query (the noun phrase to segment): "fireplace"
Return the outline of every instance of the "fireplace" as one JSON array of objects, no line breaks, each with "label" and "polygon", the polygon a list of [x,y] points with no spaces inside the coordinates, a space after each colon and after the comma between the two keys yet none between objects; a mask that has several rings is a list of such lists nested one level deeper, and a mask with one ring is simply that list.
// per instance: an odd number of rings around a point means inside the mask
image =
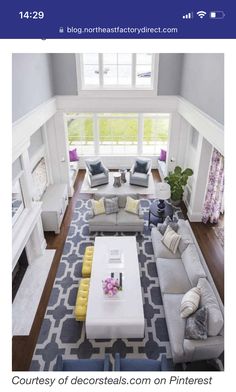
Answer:
[{"label": "fireplace", "polygon": [[26,271],[29,265],[27,256],[26,249],[24,248],[14,269],[12,272],[12,302],[14,301],[15,297],[23,279]]}]

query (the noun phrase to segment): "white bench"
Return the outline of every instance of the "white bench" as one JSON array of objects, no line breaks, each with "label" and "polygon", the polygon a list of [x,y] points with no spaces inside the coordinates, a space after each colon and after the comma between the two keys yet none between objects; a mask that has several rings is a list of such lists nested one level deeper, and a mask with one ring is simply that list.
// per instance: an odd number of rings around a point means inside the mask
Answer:
[{"label": "white bench", "polygon": [[165,161],[162,161],[158,159],[157,162],[157,166],[159,173],[160,176],[162,181],[164,181],[164,179],[167,175],[168,174],[167,171],[167,165]]}]

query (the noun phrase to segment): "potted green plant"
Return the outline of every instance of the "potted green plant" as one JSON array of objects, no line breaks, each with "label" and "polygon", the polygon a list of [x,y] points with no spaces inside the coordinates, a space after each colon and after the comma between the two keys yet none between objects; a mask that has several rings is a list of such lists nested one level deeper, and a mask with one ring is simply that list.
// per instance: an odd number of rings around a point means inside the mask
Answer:
[{"label": "potted green plant", "polygon": [[173,172],[169,172],[169,175],[163,179],[170,185],[171,191],[171,200],[174,205],[178,205],[182,199],[184,191],[184,189],[187,183],[189,177],[193,175],[193,170],[189,168],[182,170],[181,166],[176,166]]}]

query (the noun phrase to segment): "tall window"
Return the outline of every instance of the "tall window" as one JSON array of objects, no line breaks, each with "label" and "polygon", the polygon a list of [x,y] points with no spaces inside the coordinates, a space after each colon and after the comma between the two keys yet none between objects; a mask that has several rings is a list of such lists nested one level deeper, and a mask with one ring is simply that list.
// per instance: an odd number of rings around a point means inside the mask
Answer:
[{"label": "tall window", "polygon": [[156,82],[157,68],[157,55],[150,53],[133,54],[131,53],[110,53],[106,54],[90,53],[78,55],[79,61],[78,60],[79,67],[78,74],[80,78],[81,89],[141,89],[152,90]]},{"label": "tall window", "polygon": [[67,121],[69,145],[77,147],[79,155],[142,155],[159,155],[161,148],[167,149],[169,125],[169,114],[115,113],[99,113],[95,114],[87,113],[74,114],[66,114]]},{"label": "tall window", "polygon": [[99,153],[102,155],[124,155],[135,154],[137,150],[138,138],[138,120],[137,115],[133,114],[102,114],[98,116],[99,120],[99,124],[98,128],[99,138]]},{"label": "tall window", "polygon": [[67,115],[67,121],[68,135],[69,145],[78,147],[80,155],[94,155],[94,138],[93,129],[94,119],[92,114],[88,113],[83,113],[77,114],[75,113]]},{"label": "tall window", "polygon": [[169,114],[144,114],[143,140],[143,154],[152,155],[159,155],[161,149],[166,149],[168,141],[169,123]]}]

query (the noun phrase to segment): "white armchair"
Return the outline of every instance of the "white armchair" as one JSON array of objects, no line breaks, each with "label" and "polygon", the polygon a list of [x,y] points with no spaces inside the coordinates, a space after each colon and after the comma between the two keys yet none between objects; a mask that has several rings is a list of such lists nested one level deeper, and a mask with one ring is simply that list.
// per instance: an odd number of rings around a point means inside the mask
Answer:
[{"label": "white armchair", "polygon": [[[130,170],[130,184],[135,185],[146,187],[148,187],[149,183],[149,179],[151,172],[151,159],[137,158],[135,162]],[[143,172],[140,170],[142,170],[143,167]],[[141,171],[137,171],[138,170],[139,170]]]},{"label": "white armchair", "polygon": [[85,160],[86,168],[86,173],[90,187],[93,187],[106,184],[109,182],[109,170],[105,167],[100,158],[96,158],[98,159],[89,159]]}]

